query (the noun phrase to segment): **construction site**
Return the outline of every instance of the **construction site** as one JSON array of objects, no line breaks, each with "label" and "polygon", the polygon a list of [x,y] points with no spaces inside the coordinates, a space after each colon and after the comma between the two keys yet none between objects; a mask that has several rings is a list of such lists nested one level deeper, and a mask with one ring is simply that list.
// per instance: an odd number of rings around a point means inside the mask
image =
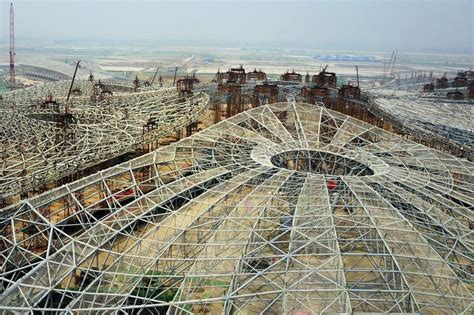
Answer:
[{"label": "construction site", "polygon": [[[447,73],[397,71],[398,50],[384,58],[380,76],[373,80],[361,79],[360,65],[353,65],[354,80],[341,76],[328,65],[304,70],[290,68],[280,73],[266,72],[264,68],[235,65],[207,76],[170,65],[165,75],[159,65],[150,73],[116,76],[91,66],[93,62],[76,60],[66,66],[51,60],[22,65],[16,73],[13,8],[11,4],[9,66],[5,92],[0,94],[0,306],[1,314],[322,314],[474,314],[474,131],[472,121],[474,110],[474,71],[468,69]],[[34,81],[30,87],[17,83],[18,79]]]}]

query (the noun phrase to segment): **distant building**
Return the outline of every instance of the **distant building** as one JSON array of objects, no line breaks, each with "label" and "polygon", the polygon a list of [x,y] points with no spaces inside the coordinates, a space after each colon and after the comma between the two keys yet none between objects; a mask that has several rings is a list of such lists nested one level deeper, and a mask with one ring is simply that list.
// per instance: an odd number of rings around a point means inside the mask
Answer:
[{"label": "distant building", "polygon": [[339,90],[338,94],[340,95],[338,96],[345,98],[349,98],[360,99],[361,94],[360,92],[360,88],[355,86],[349,85],[343,85]]},{"label": "distant building", "polygon": [[454,78],[453,86],[456,87],[463,87],[467,86],[468,82],[468,80],[466,76],[458,76]]},{"label": "distant building", "polygon": [[436,80],[436,88],[440,89],[445,88],[449,87],[448,86],[448,79],[445,77],[443,77]]},{"label": "distant building", "polygon": [[305,98],[305,101],[311,104],[314,104],[316,100],[317,101],[322,101],[326,100],[329,96],[329,92],[328,88],[319,86],[315,86],[311,87],[306,86],[301,89],[300,95]]},{"label": "distant building", "polygon": [[247,75],[247,80],[250,81],[265,81],[266,79],[266,73],[261,70],[258,70],[258,71],[254,68],[255,69],[251,72],[248,72]]},{"label": "distant building", "polygon": [[474,81],[471,81],[468,88],[468,97],[470,98],[474,98]]},{"label": "distant building", "polygon": [[474,71],[470,70],[466,71],[465,71],[467,79],[470,80],[474,80]]},{"label": "distant building", "polygon": [[290,73],[291,72],[287,72],[280,76],[282,81],[287,81],[302,82],[302,75],[298,73],[297,74],[294,70]]},{"label": "distant building", "polygon": [[434,85],[433,83],[427,83],[429,84],[425,84],[423,87],[423,91],[426,92],[430,92],[434,91],[435,86]]},{"label": "distant building", "polygon": [[230,81],[235,83],[242,84],[246,83],[246,74],[245,70],[242,65],[238,68],[232,68],[227,71],[228,72],[222,73],[218,70],[218,72],[216,73],[214,81],[218,83],[225,83]]},{"label": "distant building", "polygon": [[313,76],[312,81],[314,83],[319,86],[331,88],[336,88],[337,82],[337,78],[336,73],[332,72],[321,71],[319,74]]},{"label": "distant building", "polygon": [[447,98],[457,100],[463,100],[464,98],[464,94],[458,90],[457,89],[454,91],[450,91],[446,94]]}]

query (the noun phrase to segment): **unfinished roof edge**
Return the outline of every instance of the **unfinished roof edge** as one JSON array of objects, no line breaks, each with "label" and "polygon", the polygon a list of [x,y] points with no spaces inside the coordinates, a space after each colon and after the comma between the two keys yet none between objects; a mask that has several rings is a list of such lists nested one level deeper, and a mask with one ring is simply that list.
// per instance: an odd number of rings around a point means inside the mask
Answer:
[{"label": "unfinished roof edge", "polygon": [[2,179],[0,186],[0,199],[42,187],[53,181],[58,180],[87,168],[135,150],[143,145],[160,139],[186,127],[201,116],[209,101],[209,96],[203,93],[185,96],[179,95],[174,88],[153,89],[144,87],[144,89],[118,82],[117,81],[77,81],[72,90],[73,96],[69,102],[65,101],[69,82],[42,85],[34,88],[5,93],[0,114],[5,117],[0,123],[2,154],[3,162],[0,168]]}]

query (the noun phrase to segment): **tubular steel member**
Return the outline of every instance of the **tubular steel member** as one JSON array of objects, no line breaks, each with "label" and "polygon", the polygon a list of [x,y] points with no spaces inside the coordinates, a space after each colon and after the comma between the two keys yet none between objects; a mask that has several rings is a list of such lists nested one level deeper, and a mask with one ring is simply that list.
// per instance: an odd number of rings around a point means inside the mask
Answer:
[{"label": "tubular steel member", "polygon": [[[134,86],[113,81],[105,81],[95,84],[88,81],[75,80],[74,85],[82,91],[83,95],[76,97],[71,104],[66,101],[72,83],[66,81],[53,84],[45,84],[30,88],[18,90],[3,94],[3,103],[6,105],[2,111],[4,118],[0,120],[0,133],[5,139],[0,139],[1,152],[8,152],[0,166],[2,177],[0,184],[0,199],[14,197],[25,191],[31,191],[39,178],[47,183],[52,183],[63,177],[119,157],[128,152],[134,152],[137,147],[171,135],[177,130],[181,130],[199,118],[210,98],[204,93],[195,93],[184,98],[178,94],[174,88],[154,90],[139,90],[134,93]],[[156,121],[158,128],[142,136],[142,127],[150,119]],[[48,95],[48,91],[55,91],[54,100],[51,96],[39,104],[36,100]],[[13,111],[13,101],[18,104],[17,109]],[[121,91],[116,97],[111,91]],[[7,130],[18,130],[14,135]]]},{"label": "tubular steel member", "polygon": [[373,314],[377,313],[422,314],[471,314],[474,255],[472,244],[472,172],[474,164],[419,144],[346,115],[312,104],[285,102],[253,108],[173,144],[24,201],[2,211],[0,218],[0,309],[6,313],[96,314],[102,313],[153,314]]}]

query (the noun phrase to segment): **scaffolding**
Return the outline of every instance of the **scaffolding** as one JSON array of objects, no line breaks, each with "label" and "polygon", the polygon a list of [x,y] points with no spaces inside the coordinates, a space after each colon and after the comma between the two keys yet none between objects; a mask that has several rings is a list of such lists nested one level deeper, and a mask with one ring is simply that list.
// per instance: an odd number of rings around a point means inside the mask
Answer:
[{"label": "scaffolding", "polygon": [[474,164],[427,147],[343,114],[317,105],[287,102],[257,107],[236,115],[181,141],[4,209],[0,220],[1,280],[0,309],[9,312],[59,312],[79,314],[113,313],[126,314],[216,314],[411,313],[434,314],[469,314],[473,312],[473,220]]}]

